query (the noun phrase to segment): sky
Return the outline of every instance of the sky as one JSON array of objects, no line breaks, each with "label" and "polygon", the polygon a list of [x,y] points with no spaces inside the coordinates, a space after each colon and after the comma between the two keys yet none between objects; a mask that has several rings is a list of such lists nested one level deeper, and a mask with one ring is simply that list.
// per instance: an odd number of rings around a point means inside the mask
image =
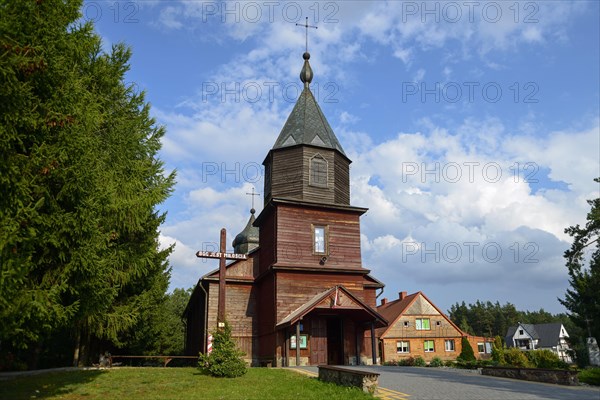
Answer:
[{"label": "sky", "polygon": [[[295,25],[309,20],[308,47],[315,76],[310,88],[351,161],[351,205],[370,208],[361,219],[362,262],[372,275],[386,284],[382,297],[397,298],[399,291],[422,291],[444,311],[457,302],[487,301],[516,304],[517,309],[565,311],[556,299],[563,296],[569,283],[563,253],[571,245],[565,227],[585,223],[589,207],[586,200],[599,197],[599,185],[592,180],[600,175],[600,122],[599,1],[226,1],[84,1],[81,18],[93,22],[106,50],[124,41],[133,51],[127,83],[146,93],[155,120],[166,128],[160,153],[167,172],[177,170],[177,183],[172,196],[159,208],[168,214],[160,230],[161,246],[176,245],[169,259],[172,268],[171,289],[193,287],[201,276],[217,267],[217,262],[194,257],[197,250],[216,250],[221,227],[228,230],[228,249],[249,218],[252,188],[263,194],[263,160],[274,143],[302,87],[299,79],[307,29]],[[259,213],[264,205],[259,195],[254,206]]]}]

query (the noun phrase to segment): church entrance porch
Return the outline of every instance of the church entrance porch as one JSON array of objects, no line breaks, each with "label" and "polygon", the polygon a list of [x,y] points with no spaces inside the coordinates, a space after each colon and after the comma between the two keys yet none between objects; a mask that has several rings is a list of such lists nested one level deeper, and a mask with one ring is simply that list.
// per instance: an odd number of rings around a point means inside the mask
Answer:
[{"label": "church entrance porch", "polygon": [[277,326],[280,333],[281,346],[278,351],[281,356],[281,364],[287,366],[314,365],[357,365],[363,363],[376,363],[376,339],[373,334],[375,327],[387,326],[387,321],[375,311],[352,294],[342,286],[338,285],[318,294],[283,318]]}]

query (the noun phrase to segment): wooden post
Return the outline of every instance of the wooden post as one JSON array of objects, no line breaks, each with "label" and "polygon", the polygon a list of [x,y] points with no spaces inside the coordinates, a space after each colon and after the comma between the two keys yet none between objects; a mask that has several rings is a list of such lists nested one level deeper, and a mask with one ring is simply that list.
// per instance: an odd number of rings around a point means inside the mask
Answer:
[{"label": "wooden post", "polygon": [[[360,345],[359,340],[363,338],[359,336],[359,330],[356,322],[354,323],[355,339],[355,346],[356,364],[354,365],[360,365],[360,349],[361,343]],[[364,336],[364,332],[363,335],[361,336]]]},{"label": "wooden post", "polygon": [[296,366],[300,366],[300,321],[298,321],[296,325]]},{"label": "wooden post", "polygon": [[218,308],[218,313],[217,320],[219,324],[225,322],[225,306],[226,296],[225,298],[226,284],[225,276],[226,274],[226,260],[225,256],[226,248],[226,231],[223,227],[220,232],[220,249],[221,257],[219,257],[219,285]]},{"label": "wooden post", "polygon": [[375,337],[375,333],[374,322],[372,322],[371,325],[371,337],[372,357],[372,361],[373,365],[376,365],[377,363],[376,341]]}]

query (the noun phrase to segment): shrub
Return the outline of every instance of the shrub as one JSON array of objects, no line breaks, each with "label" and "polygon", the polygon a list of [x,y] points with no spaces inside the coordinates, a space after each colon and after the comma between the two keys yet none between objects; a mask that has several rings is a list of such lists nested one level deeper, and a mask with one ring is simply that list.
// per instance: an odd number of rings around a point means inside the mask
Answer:
[{"label": "shrub", "polygon": [[455,367],[456,365],[456,361],[454,360],[448,360],[444,362],[444,366],[449,367]]},{"label": "shrub", "polygon": [[541,349],[539,350],[534,350],[526,352],[526,356],[529,361],[531,365],[537,368],[544,368],[553,369],[561,367],[561,361],[557,354],[548,349]]},{"label": "shrub", "polygon": [[502,340],[500,336],[496,336],[493,344],[492,345],[492,351],[491,355],[492,359],[496,365],[505,365],[504,352],[505,349]]},{"label": "shrub", "polygon": [[457,358],[457,361],[454,366],[457,368],[464,369],[476,369],[478,366],[476,361],[470,361],[458,360]]},{"label": "shrub", "polygon": [[391,361],[386,361],[382,364],[385,366],[399,366],[398,361],[393,360]]},{"label": "shrub", "polygon": [[513,367],[529,367],[530,365],[529,361],[526,355],[520,350],[516,348],[509,348],[504,351],[504,356],[506,364]]},{"label": "shrub", "polygon": [[426,365],[426,363],[424,359],[420,356],[416,356],[414,359],[414,366],[421,367],[427,366]]},{"label": "shrub", "polygon": [[444,364],[440,357],[435,356],[430,362],[429,365],[431,367],[442,367]]},{"label": "shrub", "polygon": [[578,375],[578,377],[579,381],[590,385],[600,386],[600,368],[587,368],[589,369],[582,370]]},{"label": "shrub", "polygon": [[461,341],[461,352],[457,358],[458,361],[475,361],[476,359],[472,348],[467,338],[463,337]]},{"label": "shrub", "polygon": [[407,357],[409,358],[405,358],[398,361],[398,365],[401,366],[414,366],[415,364],[415,359],[412,357]]},{"label": "shrub", "polygon": [[209,354],[200,354],[199,359],[199,368],[213,376],[220,377],[225,377],[232,378],[241,376],[245,374],[247,370],[246,362],[241,357],[245,354],[238,350],[231,336],[231,329],[227,321],[224,327],[213,333],[213,351]]}]

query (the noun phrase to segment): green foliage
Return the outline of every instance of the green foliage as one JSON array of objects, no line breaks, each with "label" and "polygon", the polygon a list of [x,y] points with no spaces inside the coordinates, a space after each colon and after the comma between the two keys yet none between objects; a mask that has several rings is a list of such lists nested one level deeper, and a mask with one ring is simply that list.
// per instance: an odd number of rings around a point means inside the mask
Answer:
[{"label": "green foliage", "polygon": [[436,356],[437,357],[433,357],[429,364],[430,367],[441,367],[445,364],[444,363],[440,358]]},{"label": "green foliage", "polygon": [[526,368],[531,367],[531,365],[527,357],[524,352],[516,348],[509,348],[504,351],[504,356],[506,365],[514,367]]},{"label": "green foliage", "polygon": [[122,344],[120,337],[138,323],[142,313],[158,304],[168,284],[170,272],[167,259],[171,249],[159,249],[158,228],[165,218],[155,208],[170,195],[175,175],[165,175],[158,155],[164,130],[151,119],[143,93],[136,93],[124,83],[131,52],[122,44],[116,44],[108,54],[103,52],[100,37],[94,33],[92,23],[79,24],[81,0],[53,0],[35,1],[1,0],[0,39],[0,183],[0,267],[0,337],[3,352],[19,353],[34,366],[39,355],[58,336],[69,330],[73,348],[88,363],[91,351],[111,344]]},{"label": "green foliage", "polygon": [[184,350],[185,326],[181,318],[192,292],[192,288],[188,289],[176,289],[170,294],[162,295],[160,303],[153,307],[147,308],[141,311],[141,317],[135,327],[129,334],[123,337],[123,350],[129,354],[142,355],[182,355]]},{"label": "green foliage", "polygon": [[504,346],[502,338],[500,336],[496,336],[492,345],[492,352],[491,356],[493,361],[498,365],[502,365],[505,363],[504,352]]},{"label": "green foliage", "polygon": [[227,321],[224,327],[219,329],[213,333],[213,351],[209,354],[200,354],[199,363],[199,368],[213,376],[218,377],[222,377],[233,378],[241,376],[245,374],[247,370],[246,362],[241,357],[245,354],[238,349],[231,336],[231,329]]},{"label": "green foliage", "polygon": [[494,303],[490,302],[482,302],[478,300],[475,303],[467,305],[465,302],[453,304],[448,312],[450,319],[459,326],[464,332],[472,335],[485,336],[505,336],[510,326],[515,326],[518,322],[535,324],[559,322],[564,324],[568,332],[571,332],[567,323],[569,318],[563,314],[552,314],[542,309],[535,311],[518,311],[513,304],[509,303],[502,305],[498,302]]},{"label": "green foliage", "polygon": [[413,361],[414,366],[421,367],[425,367],[426,365],[426,363],[422,356],[417,356],[415,357],[414,358],[414,363]]},{"label": "green foliage", "polygon": [[457,358],[457,360],[462,361],[475,361],[476,359],[473,349],[471,345],[466,337],[462,337],[461,342],[461,352]]},{"label": "green foliage", "polygon": [[[589,335],[600,340],[600,318],[597,317],[600,313],[600,199],[587,200],[591,207],[585,227],[577,225],[565,229],[565,233],[569,234],[574,239],[571,248],[564,253],[569,276],[570,289],[568,288],[564,298],[558,300],[569,311],[568,316],[576,329],[569,330],[571,343],[576,345]],[[579,365],[585,365],[588,361],[581,358],[585,350],[580,348],[576,351],[578,356],[577,361]],[[594,180],[600,184],[600,177]]]},{"label": "green foliage", "polygon": [[524,352],[531,365],[536,368],[555,369],[567,369],[569,366],[559,358],[557,354],[548,349],[540,349]]},{"label": "green foliage", "polygon": [[581,382],[591,385],[600,386],[600,368],[589,368],[581,371],[578,375],[578,380]]},{"label": "green foliage", "polygon": [[404,358],[397,361],[397,365],[400,366],[415,366],[415,358],[411,356],[411,357]]},{"label": "green foliage", "polygon": [[96,400],[103,399],[158,400],[223,399],[232,400],[249,399],[272,400],[300,399],[305,400],[351,400],[356,399],[373,400],[374,397],[358,388],[344,387],[310,378],[289,370],[277,368],[250,368],[247,374],[239,378],[225,382],[220,378],[199,374],[196,368],[122,368],[110,370],[96,370],[62,371],[6,380],[0,385],[0,399],[27,399]]}]

